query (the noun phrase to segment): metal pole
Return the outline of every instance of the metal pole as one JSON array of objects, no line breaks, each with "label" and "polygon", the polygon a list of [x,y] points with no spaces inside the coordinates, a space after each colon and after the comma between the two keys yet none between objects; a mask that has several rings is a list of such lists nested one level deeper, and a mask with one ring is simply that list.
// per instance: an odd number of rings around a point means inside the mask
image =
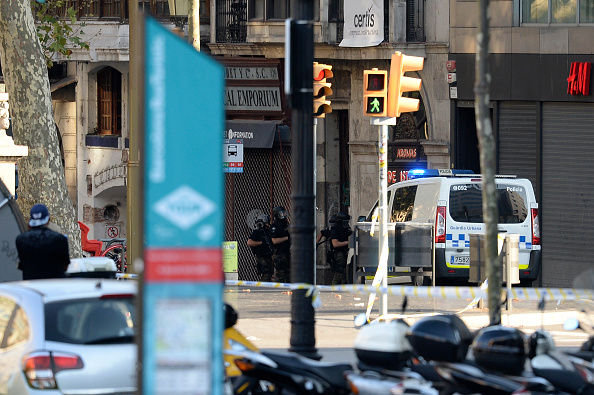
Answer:
[{"label": "metal pole", "polygon": [[[314,218],[315,236],[318,234],[317,227],[317,130],[318,120],[315,116],[313,119],[313,193],[315,198],[314,203]],[[314,262],[314,280],[312,284],[317,284],[317,258],[316,237],[314,237],[313,244],[314,242],[314,255],[315,253]]]},{"label": "metal pole", "polygon": [[129,262],[129,272],[137,273],[134,263],[142,256],[141,201],[140,187],[141,183],[141,176],[139,159],[142,133],[139,127],[140,118],[141,98],[138,94],[139,90],[142,86],[141,76],[138,71],[141,66],[142,59],[140,51],[141,39],[139,27],[140,23],[139,18],[138,1],[129,1],[129,66],[130,70],[129,93],[130,116],[129,127],[129,157],[127,167],[127,262]]},{"label": "metal pole", "polygon": [[144,187],[140,157],[144,142],[144,67],[143,63],[144,57],[144,21],[140,19],[140,14],[137,1],[129,1],[129,66],[130,74],[129,105],[130,111],[129,134],[129,149],[127,193],[127,231],[126,252],[129,272],[140,274],[138,295],[136,306],[139,339],[135,342],[138,346],[136,371],[137,375],[137,394],[143,394],[143,375],[142,364],[144,351],[143,342],[143,307],[144,302],[143,255],[143,209],[144,205],[143,196]]},{"label": "metal pole", "polygon": [[[315,198],[313,182],[313,79],[313,0],[299,0],[294,3],[293,14],[294,20],[291,27],[290,48],[290,70],[293,138],[291,151],[293,180],[291,198],[292,223],[290,228],[291,240],[291,282],[314,284],[315,260]],[[315,347],[315,314],[312,304],[312,296],[306,296],[307,290],[294,290],[291,299],[291,327],[290,350],[313,359],[322,359]]]},{"label": "metal pole", "polygon": [[[380,125],[378,130],[379,134],[379,182],[380,186],[379,191],[379,229],[380,233],[379,242],[380,261],[378,267],[384,270],[381,283],[383,288],[387,288],[387,268],[389,249],[387,222],[388,209],[387,196],[387,145],[388,125]],[[381,311],[381,315],[387,315],[388,311],[388,296],[385,291],[380,298],[381,302],[380,307]]]}]

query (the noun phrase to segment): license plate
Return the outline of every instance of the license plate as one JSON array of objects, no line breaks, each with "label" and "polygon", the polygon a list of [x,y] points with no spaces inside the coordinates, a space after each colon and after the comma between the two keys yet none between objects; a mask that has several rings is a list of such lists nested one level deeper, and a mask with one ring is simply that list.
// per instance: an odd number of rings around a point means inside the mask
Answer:
[{"label": "license plate", "polygon": [[456,264],[469,264],[470,260],[470,257],[468,256],[454,256],[453,259],[453,263]]}]

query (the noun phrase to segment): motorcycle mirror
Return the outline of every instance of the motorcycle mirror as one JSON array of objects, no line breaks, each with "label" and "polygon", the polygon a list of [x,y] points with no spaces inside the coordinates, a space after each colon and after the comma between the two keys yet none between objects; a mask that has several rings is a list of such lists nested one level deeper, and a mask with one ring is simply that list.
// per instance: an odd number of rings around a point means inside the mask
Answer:
[{"label": "motorcycle mirror", "polygon": [[365,313],[362,313],[355,316],[354,320],[354,324],[355,328],[360,328],[368,323],[367,317]]},{"label": "motorcycle mirror", "polygon": [[576,318],[570,318],[563,323],[563,326],[564,330],[568,331],[572,331],[578,329],[580,326],[579,320]]}]

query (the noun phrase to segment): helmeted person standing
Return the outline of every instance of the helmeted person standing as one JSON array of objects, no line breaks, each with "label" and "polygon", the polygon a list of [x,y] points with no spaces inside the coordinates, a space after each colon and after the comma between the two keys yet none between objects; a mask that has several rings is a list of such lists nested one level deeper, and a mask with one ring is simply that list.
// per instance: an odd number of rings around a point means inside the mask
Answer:
[{"label": "helmeted person standing", "polygon": [[68,243],[66,236],[62,234],[49,229],[48,224],[50,217],[49,211],[45,205],[41,204],[37,204],[31,207],[29,225],[29,230],[16,237],[16,246],[19,258],[19,268],[23,273],[23,279],[26,280],[50,278],[60,278],[65,277],[65,273],[70,263]]},{"label": "helmeted person standing", "polygon": [[289,215],[287,210],[283,206],[278,206],[273,209],[273,221],[270,234],[273,245],[273,253],[272,258],[275,270],[274,280],[278,282],[290,282],[290,248],[289,225]]},{"label": "helmeted person standing", "polygon": [[346,213],[341,211],[336,216],[336,222],[331,229],[331,233],[332,245],[334,249],[334,261],[332,285],[339,285],[346,282],[346,269],[349,246],[349,238],[352,233],[349,223],[351,216]]},{"label": "helmeted person standing", "polygon": [[255,223],[256,229],[253,230],[247,242],[247,244],[255,255],[256,263],[256,268],[262,282],[271,282],[274,271],[274,266],[272,260],[272,256],[273,252],[272,247],[272,241],[270,237],[270,219],[269,215],[263,214],[257,217]]}]

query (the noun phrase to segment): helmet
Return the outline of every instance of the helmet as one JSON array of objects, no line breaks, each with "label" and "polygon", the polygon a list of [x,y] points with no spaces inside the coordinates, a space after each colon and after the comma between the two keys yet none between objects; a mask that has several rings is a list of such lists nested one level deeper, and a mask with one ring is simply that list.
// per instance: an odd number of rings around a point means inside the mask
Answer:
[{"label": "helmet", "polygon": [[273,209],[273,217],[280,220],[287,219],[289,215],[288,216],[288,212],[284,207],[280,206],[278,206]]},{"label": "helmet", "polygon": [[401,369],[405,364],[413,355],[412,348],[405,335],[409,327],[403,320],[395,320],[390,322],[378,322],[363,326],[356,337],[354,343],[354,347],[361,370],[375,370],[379,368],[394,370]]},{"label": "helmet", "polygon": [[472,344],[472,349],[475,360],[478,365],[485,369],[515,375],[520,374],[523,370],[526,359],[524,335],[519,329],[497,325],[483,328],[478,332]]},{"label": "helmet", "polygon": [[469,347],[472,341],[472,336],[466,324],[456,315],[443,315],[426,317],[416,322],[407,332],[406,336],[414,350],[420,355],[427,360],[441,361],[446,362],[460,362],[465,359]]},{"label": "helmet", "polygon": [[238,317],[237,311],[230,305],[228,303],[224,303],[224,313],[225,325],[225,329],[231,328],[232,327],[237,323]]},{"label": "helmet", "polygon": [[340,211],[336,216],[337,221],[347,221],[351,219],[351,216],[346,213],[342,211]]},{"label": "helmet", "polygon": [[555,350],[555,345],[552,336],[547,332],[543,330],[537,330],[531,334],[528,343],[528,357],[533,358],[537,355],[546,353]]},{"label": "helmet", "polygon": [[269,216],[265,214],[260,214],[256,219],[255,224],[257,229],[260,229],[264,227],[270,222],[270,218]]},{"label": "helmet", "polygon": [[329,223],[331,224],[335,224],[337,221],[337,217],[336,215],[332,215],[331,217],[330,215]]}]

